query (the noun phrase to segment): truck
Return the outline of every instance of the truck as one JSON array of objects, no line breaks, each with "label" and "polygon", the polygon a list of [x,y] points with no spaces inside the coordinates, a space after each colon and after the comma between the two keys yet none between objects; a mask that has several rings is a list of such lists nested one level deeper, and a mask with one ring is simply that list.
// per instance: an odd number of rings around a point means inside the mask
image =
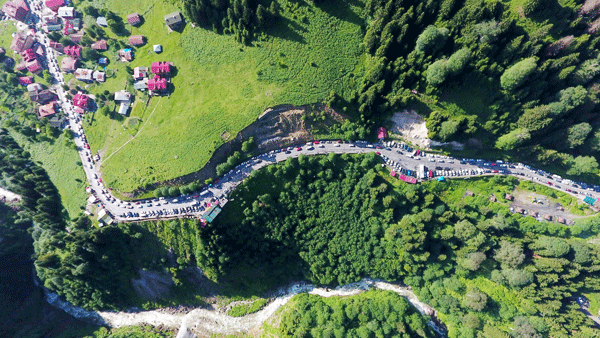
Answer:
[{"label": "truck", "polygon": [[427,174],[425,166],[421,164],[422,165],[419,165],[417,174],[417,178],[423,179],[427,177]]}]

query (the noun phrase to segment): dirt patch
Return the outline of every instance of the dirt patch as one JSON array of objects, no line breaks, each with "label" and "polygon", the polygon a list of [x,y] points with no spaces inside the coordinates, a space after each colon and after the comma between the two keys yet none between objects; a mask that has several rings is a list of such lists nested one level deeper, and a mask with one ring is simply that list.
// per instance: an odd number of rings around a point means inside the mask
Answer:
[{"label": "dirt patch", "polygon": [[[262,113],[256,121],[241,131],[232,139],[219,147],[205,166],[199,171],[169,181],[152,184],[147,191],[151,191],[162,185],[183,185],[195,181],[202,182],[208,178],[216,176],[216,166],[225,161],[230,154],[241,147],[241,143],[253,136],[257,146],[254,152],[261,153],[301,143],[314,139],[314,134],[334,124],[343,122],[348,118],[323,104],[300,106],[283,105],[271,108]],[[129,198],[134,198],[146,192],[139,190],[132,193],[120,193]],[[310,114],[319,112],[319,118],[311,118]]]},{"label": "dirt patch", "polygon": [[413,111],[403,110],[405,111],[394,113],[391,119],[393,123],[393,126],[390,132],[400,137],[406,141],[422,148],[430,149],[434,147],[444,146],[449,144],[453,146],[453,148],[460,150],[464,148],[464,145],[455,141],[447,143],[434,141],[428,138],[428,131],[424,117]]},{"label": "dirt patch", "polygon": [[160,298],[166,295],[173,284],[171,277],[167,273],[153,272],[145,270],[139,270],[140,279],[131,279],[132,285],[139,296],[144,299],[153,300]]},{"label": "dirt patch", "polygon": [[230,133],[226,131],[224,131],[221,135],[222,140],[226,141],[227,140],[231,137]]},{"label": "dirt patch", "polygon": [[[575,219],[582,218],[588,216],[575,215],[565,210],[565,206],[560,203],[554,202],[546,196],[529,191],[520,189],[516,189],[513,191],[514,201],[510,204],[511,211],[522,214],[529,217],[533,217],[540,221],[548,221],[567,224],[573,224]],[[560,218],[565,221],[559,222]]]}]

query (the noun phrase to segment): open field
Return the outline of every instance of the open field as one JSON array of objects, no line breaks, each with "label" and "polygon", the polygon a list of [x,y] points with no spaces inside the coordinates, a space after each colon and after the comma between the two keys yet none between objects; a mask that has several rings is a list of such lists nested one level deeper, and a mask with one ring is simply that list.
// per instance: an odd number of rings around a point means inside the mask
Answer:
[{"label": "open field", "polygon": [[70,219],[78,216],[86,202],[85,188],[87,184],[84,172],[79,164],[80,159],[77,153],[74,149],[64,146],[64,136],[62,135],[55,140],[52,144],[45,142],[30,142],[24,135],[11,131],[11,135],[25,150],[30,152],[33,161],[40,162],[42,167],[46,170],[52,182],[57,188],[62,200],[63,205],[69,214]]},{"label": "open field", "polygon": [[[202,28],[194,28],[189,22],[182,32],[168,32],[163,20],[163,15],[178,9],[168,1],[146,0],[131,2],[112,0],[102,4],[124,18],[128,14],[136,11],[144,17],[144,24],[137,27],[125,26],[135,34],[142,34],[148,38],[147,44],[137,49],[130,67],[148,66],[154,61],[172,61],[177,69],[172,81],[173,91],[170,97],[152,98],[147,108],[138,97],[130,115],[140,119],[139,130],[124,130],[123,119],[111,119],[96,113],[90,126],[83,123],[93,152],[100,151],[105,157],[115,153],[101,165],[105,183],[121,191],[130,191],[149,183],[175,178],[200,169],[206,164],[214,150],[225,141],[221,136],[225,131],[232,137],[250,123],[268,107],[280,104],[302,104],[322,101],[333,89],[347,98],[354,86],[353,73],[357,66],[362,38],[359,15],[360,8],[353,5],[341,8],[324,5],[323,9],[280,1],[284,18],[274,24],[269,34],[249,47],[238,44],[231,35],[220,35]],[[110,69],[117,69],[117,75],[102,85],[89,87],[91,94],[106,90],[112,91],[125,88],[126,66],[111,57]],[[164,53],[158,55],[152,52],[152,44],[162,44]],[[122,147],[134,134],[135,139]],[[109,37],[117,37],[107,29]],[[115,51],[107,51],[110,57]]]}]

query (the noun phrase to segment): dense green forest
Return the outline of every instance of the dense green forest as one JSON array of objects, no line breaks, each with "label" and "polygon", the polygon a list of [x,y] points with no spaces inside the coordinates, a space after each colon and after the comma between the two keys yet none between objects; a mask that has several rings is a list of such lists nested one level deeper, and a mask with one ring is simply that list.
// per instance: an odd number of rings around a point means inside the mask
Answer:
[{"label": "dense green forest", "polygon": [[281,310],[281,320],[276,331],[277,337],[396,337],[400,338],[419,337],[435,337],[432,329],[427,326],[428,318],[422,316],[407,302],[405,298],[389,291],[370,291],[359,295],[350,297],[339,297],[325,298],[315,295],[302,294],[295,297]]},{"label": "dense green forest", "polygon": [[[488,198],[493,192],[497,197],[512,191],[519,181],[509,176],[447,182],[430,182],[419,186],[390,182],[386,170],[377,165],[377,158],[372,155],[351,156],[333,155],[302,157],[271,166],[250,178],[231,195],[232,202],[224,209],[224,214],[200,233],[200,246],[196,258],[203,271],[218,280],[240,275],[264,282],[303,279],[320,284],[336,285],[356,281],[365,276],[394,281],[399,280],[413,287],[420,299],[436,308],[451,337],[475,337],[478,332],[487,338],[511,333],[524,338],[529,331],[535,336],[569,337],[590,337],[597,333],[590,328],[595,324],[581,313],[572,298],[586,292],[596,292],[600,287],[598,258],[600,249],[584,240],[600,231],[600,218],[584,218],[572,227],[509,214],[507,202],[490,202]],[[475,196],[464,199],[466,189],[475,191]]]}]

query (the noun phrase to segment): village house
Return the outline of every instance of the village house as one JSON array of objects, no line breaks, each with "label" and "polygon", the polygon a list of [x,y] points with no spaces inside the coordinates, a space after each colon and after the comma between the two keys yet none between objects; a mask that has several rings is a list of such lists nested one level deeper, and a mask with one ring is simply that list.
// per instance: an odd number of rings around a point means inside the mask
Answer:
[{"label": "village house", "polygon": [[44,31],[47,33],[55,31],[59,31],[62,29],[62,25],[59,23],[55,23],[57,24],[48,24],[43,26]]},{"label": "village house", "polygon": [[97,26],[98,25],[102,27],[107,27],[108,25],[106,17],[101,16],[96,19]]},{"label": "village house", "polygon": [[23,77],[19,77],[18,79],[19,85],[27,86],[28,85],[33,83],[33,77],[31,76],[25,76]]},{"label": "village house", "polygon": [[133,46],[140,46],[145,44],[143,35],[133,35],[129,37],[129,44]]},{"label": "village house", "polygon": [[24,50],[21,54],[21,55],[26,62],[30,61],[36,58],[36,54],[34,52],[32,48],[31,48]]},{"label": "village house", "polygon": [[156,75],[155,77],[149,80],[148,81],[148,88],[150,95],[159,95],[165,92],[167,88],[167,83],[166,78],[161,78],[160,76]]},{"label": "village house", "polygon": [[115,92],[114,100],[120,103],[120,107],[119,108],[118,113],[125,116],[127,113],[131,103],[131,95],[129,92],[122,90],[123,91]]},{"label": "village house", "polygon": [[80,68],[76,69],[74,73],[74,77],[78,80],[84,82],[89,82],[87,83],[93,82],[93,78],[92,73],[93,75],[93,70],[89,69]]},{"label": "village house", "polygon": [[42,21],[46,24],[59,24],[60,22],[56,12],[48,8],[44,8],[42,12],[42,18],[41,16]]},{"label": "village house", "polygon": [[72,34],[70,36],[71,40],[76,43],[80,43],[81,38],[85,35],[85,31],[81,30],[83,31],[76,32],[78,33]]},{"label": "village house", "polygon": [[88,96],[79,92],[73,96],[73,105],[77,107],[81,108],[85,110],[88,108],[89,102],[90,101]]},{"label": "village house", "polygon": [[380,140],[384,140],[382,139],[388,138],[388,134],[386,129],[383,127],[379,127],[377,130],[378,138]]},{"label": "village house", "polygon": [[143,79],[134,83],[134,89],[136,90],[143,91],[147,90],[148,86],[148,79],[146,78]]},{"label": "village house", "polygon": [[133,26],[135,26],[141,23],[141,19],[140,15],[136,12],[136,13],[129,14],[126,18],[128,23]]},{"label": "village house", "polygon": [[15,69],[20,72],[23,71],[25,71],[27,69],[27,65],[26,62],[23,61],[16,65]]},{"label": "village house", "polygon": [[27,86],[28,93],[29,92],[31,95],[31,92],[36,91],[41,91],[43,88],[41,84],[37,83],[33,83]]},{"label": "village house", "polygon": [[29,8],[24,0],[15,0],[11,1],[6,1],[2,7],[2,11],[8,16],[18,21],[24,22],[26,19],[29,12]]},{"label": "village house", "polygon": [[45,55],[44,50],[41,45],[38,45],[35,49],[35,53],[36,57],[38,57],[43,58]]},{"label": "village house", "polygon": [[158,44],[154,45],[153,46],[153,51],[157,54],[162,52],[162,45]]},{"label": "village house", "polygon": [[56,101],[52,101],[45,105],[41,105],[38,109],[38,118],[45,118],[53,115],[57,113],[55,109],[55,107]]},{"label": "village house", "polygon": [[492,194],[489,198],[490,203],[491,202],[495,202],[497,201],[496,196]]},{"label": "village house", "polygon": [[511,201],[515,200],[514,199],[514,197],[510,194],[506,193],[508,194],[505,194],[505,199]]},{"label": "village house", "polygon": [[74,18],[76,15],[75,8],[73,7],[60,7],[58,10],[58,16],[62,18]]},{"label": "village house", "polygon": [[170,76],[171,68],[171,63],[167,62],[153,62],[151,65],[151,69],[152,73],[156,75],[160,75],[161,77]]},{"label": "village house", "polygon": [[113,220],[111,216],[107,213],[105,209],[102,209],[98,214],[98,219],[97,217],[98,222],[102,222],[100,226],[105,225],[109,225],[113,223]]},{"label": "village house", "polygon": [[65,30],[68,31],[64,34],[73,34],[80,30],[81,28],[81,19],[77,18],[68,18],[70,19],[65,19]]},{"label": "village house", "polygon": [[179,28],[183,23],[183,18],[180,12],[177,11],[166,15],[165,14],[164,19],[166,24],[170,29],[175,30]]},{"label": "village house", "polygon": [[80,57],[82,48],[80,47],[82,46],[75,45],[73,46],[68,46],[64,47],[64,54],[68,56],[79,57]]},{"label": "village house", "polygon": [[122,49],[119,51],[119,55],[123,60],[128,61],[132,61],[133,59],[133,51],[132,53],[131,49],[128,48],[126,49]]},{"label": "village house", "polygon": [[26,66],[28,71],[34,74],[36,74],[42,71],[42,66],[38,60],[34,58],[35,59],[26,62]]},{"label": "village house", "polygon": [[139,80],[144,78],[148,76],[148,67],[141,67],[137,66],[139,67],[135,67],[133,71],[134,71],[133,77],[135,80]]},{"label": "village house", "polygon": [[31,48],[31,47],[35,41],[35,37],[29,34],[16,33],[14,37],[10,46],[10,50],[11,49],[18,53],[22,53],[25,50]]},{"label": "village house", "polygon": [[55,95],[47,89],[40,89],[41,85],[35,89],[31,91],[29,89],[29,84],[28,89],[28,90],[31,101],[41,104],[44,104],[51,100],[55,99]]},{"label": "village house", "polygon": [[546,215],[545,214],[544,219],[548,221],[552,221],[552,216],[550,215]]},{"label": "village house", "polygon": [[92,49],[100,51],[106,51],[108,48],[107,41],[103,39],[102,39],[93,43],[91,46]]},{"label": "village house", "polygon": [[105,82],[105,72],[98,71],[94,71],[92,77],[93,77],[95,81],[100,82]]},{"label": "village house", "polygon": [[61,64],[61,70],[68,73],[71,73],[75,71],[77,66],[77,59],[70,57],[66,57],[62,59]]},{"label": "village house", "polygon": [[523,208],[519,207],[518,206],[515,210],[516,213],[523,214],[525,212]]},{"label": "village house", "polygon": [[566,224],[566,222],[564,218],[560,217],[558,217],[557,220],[558,223],[562,224]]},{"label": "village house", "polygon": [[529,210],[528,212],[528,216],[529,215],[535,218],[538,216],[538,212],[534,210]]},{"label": "village house", "polygon": [[63,0],[46,0],[45,2],[45,6],[51,10],[55,12],[56,12],[60,9],[59,8],[65,5],[65,1]]}]

